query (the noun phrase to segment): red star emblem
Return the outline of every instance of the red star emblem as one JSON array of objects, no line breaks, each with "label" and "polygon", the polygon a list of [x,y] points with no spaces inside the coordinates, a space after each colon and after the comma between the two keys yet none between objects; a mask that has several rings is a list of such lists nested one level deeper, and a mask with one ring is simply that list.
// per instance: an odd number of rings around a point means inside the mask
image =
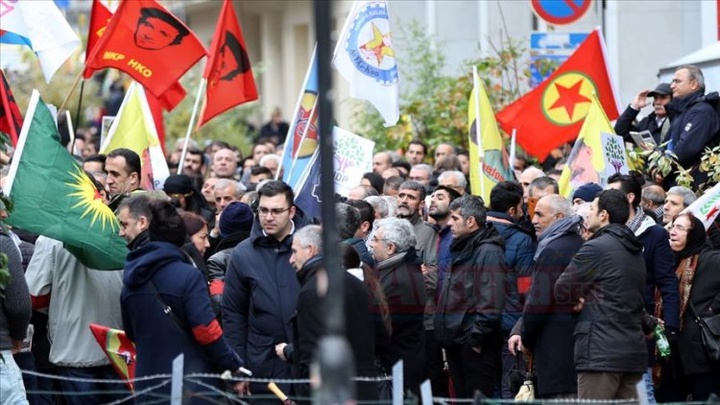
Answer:
[{"label": "red star emblem", "polygon": [[556,82],[554,84],[558,92],[559,97],[549,109],[564,107],[570,119],[573,118],[574,109],[576,104],[586,102],[591,102],[590,99],[579,93],[583,82],[582,78],[570,87],[566,87]]}]

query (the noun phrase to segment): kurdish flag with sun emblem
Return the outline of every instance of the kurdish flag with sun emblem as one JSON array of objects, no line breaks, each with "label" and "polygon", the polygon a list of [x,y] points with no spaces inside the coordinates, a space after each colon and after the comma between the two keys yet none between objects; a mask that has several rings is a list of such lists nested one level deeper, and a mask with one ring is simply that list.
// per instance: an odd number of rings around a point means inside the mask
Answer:
[{"label": "kurdish flag with sun emblem", "polygon": [[61,144],[54,119],[48,107],[41,101],[37,90],[33,92],[8,177],[7,193],[15,206],[7,221],[13,226],[61,241],[64,245],[81,263],[90,268],[100,270],[113,270],[122,269],[128,251],[125,242],[118,234],[119,225],[113,213],[103,201],[100,195],[77,162]]}]

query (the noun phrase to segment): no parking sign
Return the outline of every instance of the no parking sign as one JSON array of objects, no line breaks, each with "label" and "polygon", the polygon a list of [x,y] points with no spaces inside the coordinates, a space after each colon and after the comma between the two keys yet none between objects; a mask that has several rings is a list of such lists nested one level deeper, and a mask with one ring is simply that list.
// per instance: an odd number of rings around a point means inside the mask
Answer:
[{"label": "no parking sign", "polygon": [[591,4],[591,0],[531,0],[531,7],[538,17],[550,24],[555,25],[563,25],[570,24],[580,19],[587,11]]}]

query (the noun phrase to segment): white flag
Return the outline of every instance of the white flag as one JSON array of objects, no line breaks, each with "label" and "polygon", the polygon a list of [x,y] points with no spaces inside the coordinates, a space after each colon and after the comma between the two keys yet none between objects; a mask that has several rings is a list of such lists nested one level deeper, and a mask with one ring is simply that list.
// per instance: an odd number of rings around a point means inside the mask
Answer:
[{"label": "white flag", "polygon": [[356,1],[351,10],[340,37],[334,54],[333,63],[338,72],[349,82],[351,97],[367,100],[378,110],[385,122],[385,126],[395,125],[399,118],[398,91],[398,70],[395,52],[392,43],[387,2],[383,0],[377,1]]},{"label": "white flag", "polygon": [[11,2],[0,8],[0,29],[16,35],[22,39],[14,43],[28,44],[37,56],[47,83],[54,74],[76,50],[80,44],[80,40],[61,12],[52,0],[36,0]]}]

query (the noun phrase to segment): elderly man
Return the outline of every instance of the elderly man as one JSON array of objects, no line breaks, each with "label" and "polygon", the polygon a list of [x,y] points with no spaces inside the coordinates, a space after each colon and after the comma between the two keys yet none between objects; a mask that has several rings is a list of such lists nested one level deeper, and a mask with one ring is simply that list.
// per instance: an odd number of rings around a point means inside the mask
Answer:
[{"label": "elderly man", "polygon": [[530,184],[528,188],[528,193],[529,197],[541,198],[547,195],[554,194],[559,194],[559,186],[556,180],[550,177],[546,176],[542,176],[534,179]]},{"label": "elderly man", "polygon": [[492,224],[487,223],[487,210],[481,198],[476,196],[464,196],[453,201],[450,205],[450,218],[448,222],[455,240],[451,246],[451,267],[449,276],[442,286],[435,316],[435,326],[436,338],[445,349],[454,389],[458,398],[473,398],[476,390],[487,396],[492,395],[499,380],[501,365],[501,348],[503,339],[501,325],[501,320],[506,298],[506,275],[508,271],[503,249],[504,241]]},{"label": "elderly man", "polygon": [[663,206],[663,214],[662,219],[663,225],[666,225],[666,230],[670,225],[674,217],[680,213],[684,209],[694,202],[697,198],[696,194],[691,190],[686,187],[680,186],[673,186],[666,192],[665,203]]},{"label": "elderly man", "polygon": [[[317,343],[325,333],[325,295],[320,286],[320,279],[326,279],[327,275],[322,266],[322,257],[323,251],[321,226],[309,225],[299,230],[294,236],[291,249],[292,253],[289,260],[295,270],[301,287],[298,300],[297,313],[293,320],[294,344],[278,343],[275,347],[276,354],[283,360],[291,361],[298,373],[298,378],[310,378],[310,369],[316,355]],[[374,357],[375,343],[375,328],[370,310],[370,298],[368,289],[363,282],[348,272],[343,272],[344,292],[344,313],[346,321],[345,336],[354,354],[355,375],[369,377],[375,375]],[[370,383],[358,385],[358,400],[378,400],[377,385]],[[294,385],[295,394],[300,397],[311,397],[311,392],[307,384]]]},{"label": "elderly man", "polygon": [[212,170],[215,177],[233,179],[236,177],[237,163],[235,152],[230,149],[220,149],[213,155]]},{"label": "elderly man", "polygon": [[557,304],[553,296],[553,286],[584,241],[578,233],[582,220],[579,216],[573,216],[572,206],[568,200],[559,195],[547,195],[538,201],[532,221],[540,243],[534,257],[533,278],[521,319],[513,330],[508,346],[512,354],[526,346],[534,356],[537,379],[537,398],[549,399],[574,398],[577,391],[577,385],[573,354],[568,348],[573,345],[575,323],[570,307]]},{"label": "elderly man", "polygon": [[436,147],[434,157],[436,162],[445,156],[454,155],[456,154],[456,149],[452,144],[446,143],[441,143]]},{"label": "elderly man", "polygon": [[654,184],[646,184],[642,189],[641,206],[645,209],[650,210],[654,215],[656,222],[662,223],[663,207],[666,194],[664,189],[658,185]]},{"label": "elderly man", "polygon": [[409,179],[417,182],[423,185],[427,190],[429,186],[432,179],[433,168],[430,165],[422,163],[424,164],[419,164],[412,167],[409,174]]},{"label": "elderly man", "polygon": [[453,189],[458,192],[460,196],[464,195],[466,191],[467,185],[467,179],[464,174],[460,171],[446,171],[441,173],[438,177],[438,185],[449,187]]},{"label": "elderly man", "polygon": [[[705,82],[702,70],[693,64],[679,67],[675,72],[671,85],[674,100],[667,106],[672,120],[669,132],[670,143],[665,147],[665,153],[674,155],[682,167],[686,169],[692,169],[695,188],[707,180],[707,175],[697,169],[703,151],[707,145],[716,140],[720,131],[720,121],[713,105],[705,101]],[[675,185],[675,177],[673,171],[663,183],[666,188]]]},{"label": "elderly man", "polygon": [[530,195],[529,194],[529,188],[531,183],[536,179],[545,176],[544,172],[536,167],[531,166],[526,169],[518,176],[518,180],[523,187],[524,193],[523,195],[524,199],[524,203],[527,203],[527,199]]},{"label": "elderly man", "polygon": [[417,241],[412,225],[407,220],[398,218],[385,218],[375,222],[373,231],[369,239],[368,244],[374,258],[379,277],[389,308],[392,330],[390,348],[378,347],[378,355],[384,367],[388,370],[399,360],[403,359],[404,379],[404,389],[419,393],[419,385],[424,379],[425,355],[424,312],[426,300],[426,292],[421,267],[421,262],[414,247]]}]

